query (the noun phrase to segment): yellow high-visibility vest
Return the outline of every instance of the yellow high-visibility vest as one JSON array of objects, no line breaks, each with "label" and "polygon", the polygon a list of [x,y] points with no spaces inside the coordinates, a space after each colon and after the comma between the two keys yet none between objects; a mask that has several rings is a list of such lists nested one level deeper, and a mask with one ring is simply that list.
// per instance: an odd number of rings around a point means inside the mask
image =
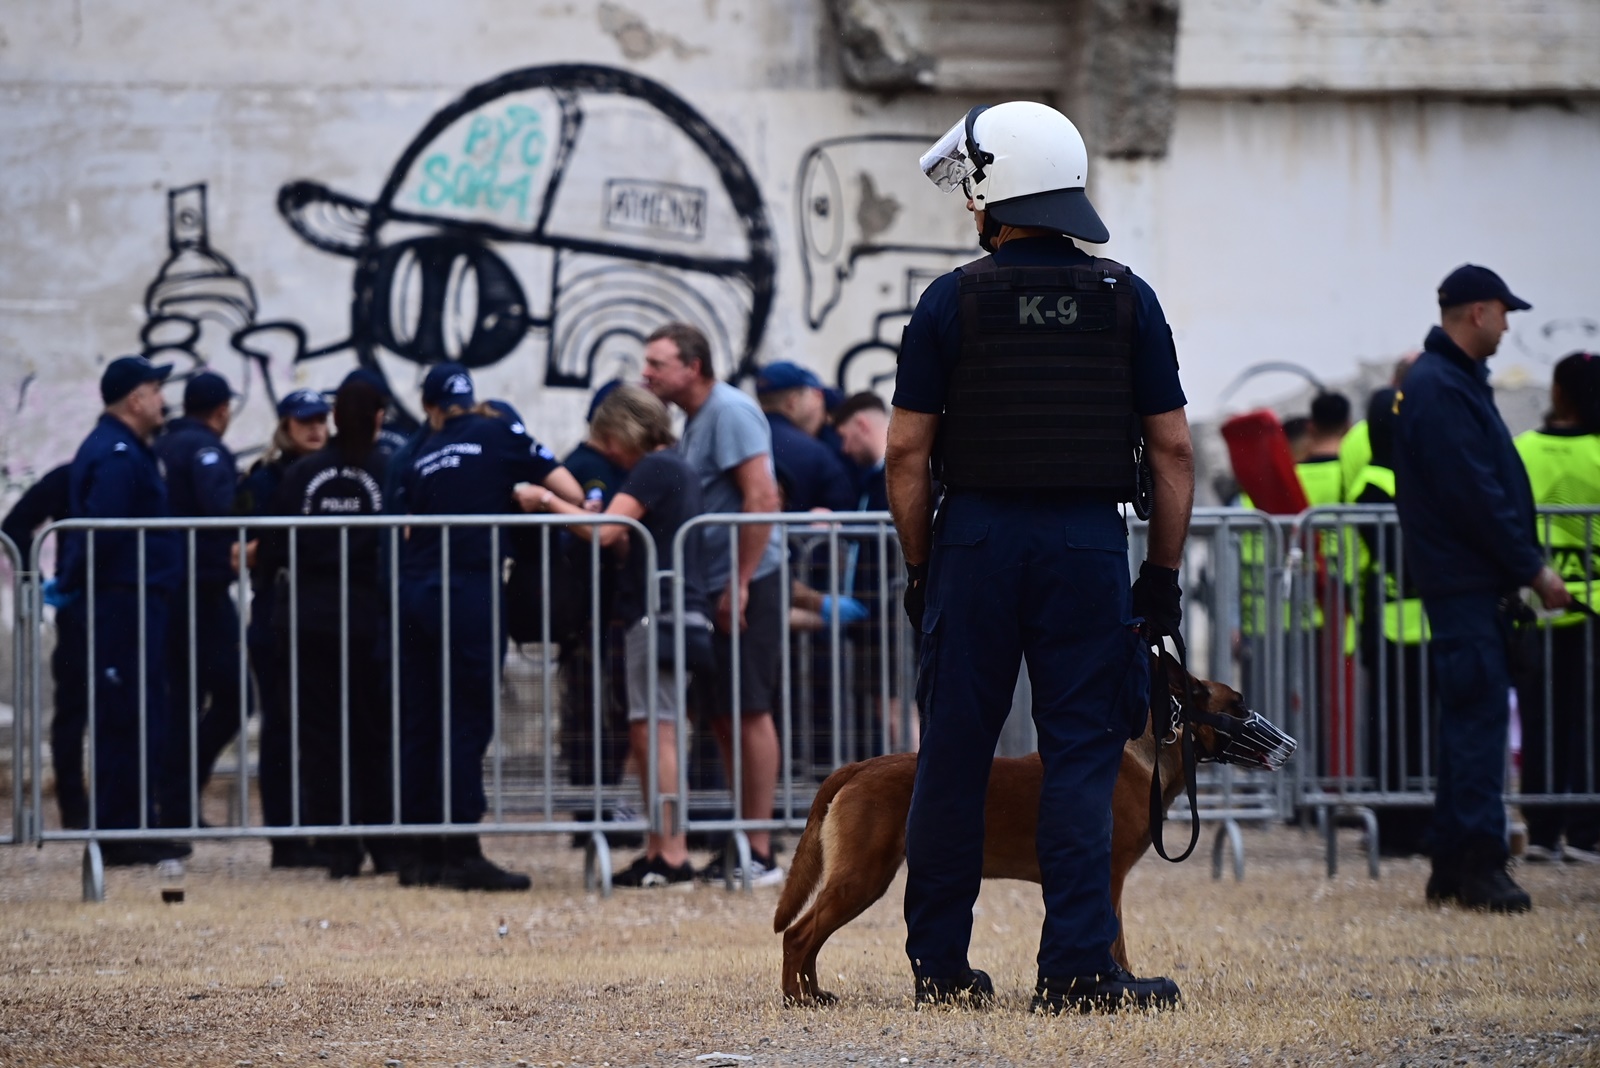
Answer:
[{"label": "yellow high-visibility vest", "polygon": [[[1600,508],[1600,435],[1552,432],[1534,429],[1518,436],[1514,442],[1527,470],[1536,504]],[[1574,598],[1592,606],[1600,605],[1600,516],[1566,515],[1538,517],[1538,534],[1549,543],[1551,566],[1561,575]],[[1552,626],[1581,625],[1584,616],[1570,612],[1549,622]]]}]

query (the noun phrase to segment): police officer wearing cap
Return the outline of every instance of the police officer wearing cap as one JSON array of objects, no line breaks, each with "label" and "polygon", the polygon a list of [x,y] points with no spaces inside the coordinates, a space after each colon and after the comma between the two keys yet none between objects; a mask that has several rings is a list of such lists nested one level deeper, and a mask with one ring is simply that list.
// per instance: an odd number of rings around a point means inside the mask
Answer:
[{"label": "police officer wearing cap", "polygon": [[[155,826],[168,714],[167,644],[170,596],[181,579],[181,541],[175,530],[76,532],[65,538],[60,586],[64,596],[83,599],[93,642],[93,825],[103,830]],[[70,515],[86,519],[156,519],[171,516],[168,493],[151,440],[164,421],[161,385],[172,370],[136,356],[124,356],[109,363],[99,385],[106,410],[75,456],[70,475]],[[106,865],[151,864],[188,855],[190,848],[182,843],[147,841],[104,842],[101,855]]]},{"label": "police officer wearing cap", "polygon": [[[1171,332],[1153,290],[1123,266],[1080,250],[1069,238],[1104,243],[1109,234],[1084,193],[1088,153],[1067,116],[1040,103],[1012,102],[971,111],[922,157],[923,170],[941,189],[965,191],[986,256],[934,281],[922,297],[902,340],[888,441],[887,488],[909,572],[905,607],[923,636],[918,690],[925,727],[907,829],[907,944],[918,1002],[991,1001],[993,983],[966,960],[982,867],[985,797],[992,756],[1026,657],[1044,769],[1037,845],[1046,907],[1033,1008],[1042,1012],[1170,1006],[1179,995],[1170,979],[1138,979],[1116,965],[1110,952],[1119,932],[1110,894],[1111,798],[1126,741],[1143,733],[1149,708],[1149,638],[1177,632],[1180,614],[1177,578],[1193,497],[1193,459]],[[1130,594],[1125,523],[1117,505],[1137,498],[1152,501],[1147,557]],[[946,488],[935,520],[934,473]],[[1154,481],[1139,479],[1141,447]]]},{"label": "police officer wearing cap", "polygon": [[[494,630],[503,562],[513,546],[503,528],[498,539],[498,559],[489,527],[438,527],[412,526],[401,550],[402,714],[401,790],[403,819],[407,824],[476,823],[487,809],[482,762],[495,730],[492,695],[498,685],[503,635]],[[422,399],[431,432],[399,477],[408,512],[418,515],[504,515],[517,507],[515,489],[521,483],[538,483],[576,505],[584,500],[577,482],[511,413],[475,403],[473,381],[464,365],[449,363],[434,365],[423,382]],[[531,885],[527,876],[503,870],[484,856],[476,836],[412,840],[399,872],[402,885],[446,885],[464,889],[521,890]],[[444,611],[446,590],[449,608],[447,632]]]},{"label": "police officer wearing cap", "polygon": [[813,371],[790,361],[779,361],[760,369],[754,382],[757,399],[771,428],[773,464],[786,511],[851,510],[855,504],[855,478],[840,456],[816,436],[828,422],[823,383]]},{"label": "police officer wearing cap", "polygon": [[1508,656],[1510,621],[1501,603],[1531,585],[1547,608],[1564,608],[1571,598],[1559,575],[1544,562],[1537,538],[1534,502],[1527,473],[1495,405],[1487,365],[1507,328],[1507,313],[1531,308],[1497,274],[1481,266],[1463,265],[1444,279],[1437,291],[1442,323],[1431,330],[1396,399],[1395,492],[1409,574],[1421,595],[1431,634],[1429,649],[1432,688],[1439,701],[1440,724],[1432,871],[1426,887],[1427,899],[1504,912],[1528,911],[1531,898],[1509,877],[1504,793],[1511,679]]},{"label": "police officer wearing cap", "polygon": [[[182,579],[172,604],[172,629],[169,639],[171,716],[167,769],[162,792],[162,821],[168,826],[190,826],[199,815],[191,810],[191,799],[203,791],[217,755],[239,731],[241,703],[238,648],[239,618],[229,589],[238,570],[232,559],[238,542],[236,531],[211,529],[195,532],[193,559],[189,559],[186,535]],[[204,371],[190,379],[184,390],[184,416],[169,423],[153,446],[165,469],[172,512],[175,516],[207,518],[233,515],[239,480],[234,456],[222,440],[230,423],[232,392],[222,375]],[[195,737],[197,758],[191,758],[191,732]]]},{"label": "police officer wearing cap", "polygon": [[[250,563],[252,603],[246,641],[262,713],[259,760],[263,821],[270,826],[286,826],[293,821],[291,752],[293,735],[288,695],[289,665],[286,651],[277,638],[283,626],[277,619],[285,575],[276,561],[256,559]],[[320,450],[328,440],[329,403],[318,390],[301,388],[286,395],[277,404],[278,423],[266,454],[253,464],[240,489],[236,508],[242,516],[273,514],[274,501],[288,469],[299,460]],[[327,867],[329,858],[306,839],[282,836],[271,839],[271,867],[275,868]]]}]

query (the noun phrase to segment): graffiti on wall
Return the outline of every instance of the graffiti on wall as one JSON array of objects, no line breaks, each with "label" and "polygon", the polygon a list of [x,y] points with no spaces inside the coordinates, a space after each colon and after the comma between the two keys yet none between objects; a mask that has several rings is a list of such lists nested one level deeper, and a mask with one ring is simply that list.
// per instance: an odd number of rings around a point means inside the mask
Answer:
[{"label": "graffiti on wall", "polygon": [[284,320],[257,322],[257,297],[250,279],[211,244],[207,184],[199,183],[167,191],[168,255],[146,289],[143,302],[146,318],[140,332],[141,353],[153,361],[175,367],[165,387],[169,406],[178,409],[186,380],[206,369],[222,373],[235,391],[235,412],[260,407],[269,417],[278,400],[273,375],[287,373],[304,348],[304,332],[297,322]]},{"label": "graffiti on wall", "polygon": [[305,352],[305,359],[352,348],[361,362],[392,377],[444,359],[476,368],[533,360],[546,387],[586,388],[620,374],[637,375],[643,339],[665,320],[685,320],[706,332],[720,375],[735,376],[750,369],[773,308],[775,268],[772,235],[760,191],[747,165],[723,134],[667,87],[627,71],[596,65],[564,64],[518,69],[476,87],[433,116],[405,149],[376,198],[364,200],[311,181],[294,181],[281,189],[278,208],[293,230],[316,248],[354,260],[350,336]]},{"label": "graffiti on wall", "polygon": [[[975,236],[963,245],[956,227],[938,229],[930,237],[926,217],[905,208],[928,195],[927,183],[917,166],[886,164],[914,162],[917,154],[935,139],[933,135],[879,134],[828,139],[811,146],[801,159],[797,182],[796,218],[802,260],[803,300],[808,328],[817,333],[839,311],[848,290],[866,290],[866,308],[854,308],[849,330],[860,334],[837,354],[836,384],[846,392],[887,388],[893,379],[902,328],[929,282],[974,255]],[[961,206],[952,200],[952,213]]]}]

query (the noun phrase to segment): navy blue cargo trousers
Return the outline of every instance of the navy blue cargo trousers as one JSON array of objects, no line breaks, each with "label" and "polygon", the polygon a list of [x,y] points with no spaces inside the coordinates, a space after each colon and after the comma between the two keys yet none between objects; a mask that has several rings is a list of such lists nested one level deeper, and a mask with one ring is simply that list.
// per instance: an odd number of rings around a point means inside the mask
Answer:
[{"label": "navy blue cargo trousers", "polygon": [[1105,974],[1113,965],[1110,950],[1119,930],[1110,895],[1112,796],[1125,743],[1146,721],[1149,687],[1148,658],[1132,625],[1125,524],[1110,503],[1038,499],[1006,494],[958,493],[946,499],[936,526],[929,575],[918,686],[924,730],[906,836],[908,878],[905,901],[908,958],[920,978],[958,977],[967,967],[973,908],[981,881],[987,785],[997,740],[1010,709],[1020,664],[1027,658],[1043,769],[1037,844],[1046,910],[1038,958],[1039,974],[1047,978]]}]

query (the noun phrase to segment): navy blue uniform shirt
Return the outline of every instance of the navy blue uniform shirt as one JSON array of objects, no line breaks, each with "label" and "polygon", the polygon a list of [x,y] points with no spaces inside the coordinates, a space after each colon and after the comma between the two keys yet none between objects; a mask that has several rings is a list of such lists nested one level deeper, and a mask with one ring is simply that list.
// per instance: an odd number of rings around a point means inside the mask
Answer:
[{"label": "navy blue uniform shirt", "polygon": [[1525,468],[1496,407],[1485,361],[1471,359],[1437,326],[1425,340],[1424,351],[1409,370],[1396,402],[1395,449],[1396,500],[1406,549],[1405,564],[1409,577],[1424,596],[1438,597],[1469,593],[1504,593],[1531,582],[1545,562],[1537,545],[1533,496]]},{"label": "navy blue uniform shirt", "polygon": [[[960,355],[962,342],[959,309],[959,271],[953,271],[933,281],[922,296],[902,337],[893,406],[930,414],[944,414],[949,379]],[[1132,383],[1134,410],[1141,415],[1154,415],[1183,407],[1187,402],[1180,383],[1172,333],[1154,291],[1136,275],[1132,281],[1136,296],[1134,320],[1135,338]],[[993,255],[997,266],[1087,266],[1093,258],[1063,235],[1015,239],[1002,244]]]},{"label": "navy blue uniform shirt", "polygon": [[54,468],[33,484],[17,501],[0,526],[0,530],[15,543],[21,555],[21,569],[26,570],[31,566],[30,555],[35,532],[48,523],[68,516],[70,504],[70,479],[71,463]]},{"label": "navy blue uniform shirt", "polygon": [[784,509],[788,511],[809,511],[815,508],[825,508],[837,511],[853,510],[856,503],[856,482],[854,474],[837,455],[818,439],[806,433],[781,413],[767,412],[766,417],[771,428],[772,454],[776,478],[785,496]]},{"label": "navy blue uniform shirt", "polygon": [[[199,420],[183,417],[169,423],[165,432],[154,441],[153,449],[165,468],[172,515],[185,517],[220,517],[234,514],[239,481],[234,456],[213,429]],[[196,532],[195,575],[197,583],[228,583],[234,578],[230,560],[230,549],[237,539],[236,531],[211,530]]]},{"label": "navy blue uniform shirt", "polygon": [[577,445],[563,461],[563,465],[578,482],[586,496],[593,490],[600,489],[602,505],[608,504],[628,475],[585,441]]},{"label": "navy blue uniform shirt", "polygon": [[[69,509],[72,518],[165,518],[171,515],[167,488],[156,453],[120,419],[104,413],[77,452],[71,468]],[[96,585],[135,587],[139,582],[137,536],[136,532],[99,533],[95,539]],[[171,592],[178,584],[181,572],[181,539],[177,531],[147,531],[144,536],[146,588],[157,593]],[[78,532],[67,538],[59,573],[64,593],[81,591],[87,588],[87,549],[85,532]]]},{"label": "navy blue uniform shirt", "polygon": [[[559,465],[550,451],[533,439],[521,423],[468,412],[450,419],[421,444],[400,477],[400,490],[408,513],[426,515],[504,515],[514,510],[513,487],[520,482],[542,483]],[[440,576],[440,528],[414,527],[404,545],[402,571],[409,576],[437,580]],[[492,570],[491,540],[488,528],[458,529],[450,540],[451,572]],[[502,556],[510,554],[510,537],[502,530],[499,548]]]}]

